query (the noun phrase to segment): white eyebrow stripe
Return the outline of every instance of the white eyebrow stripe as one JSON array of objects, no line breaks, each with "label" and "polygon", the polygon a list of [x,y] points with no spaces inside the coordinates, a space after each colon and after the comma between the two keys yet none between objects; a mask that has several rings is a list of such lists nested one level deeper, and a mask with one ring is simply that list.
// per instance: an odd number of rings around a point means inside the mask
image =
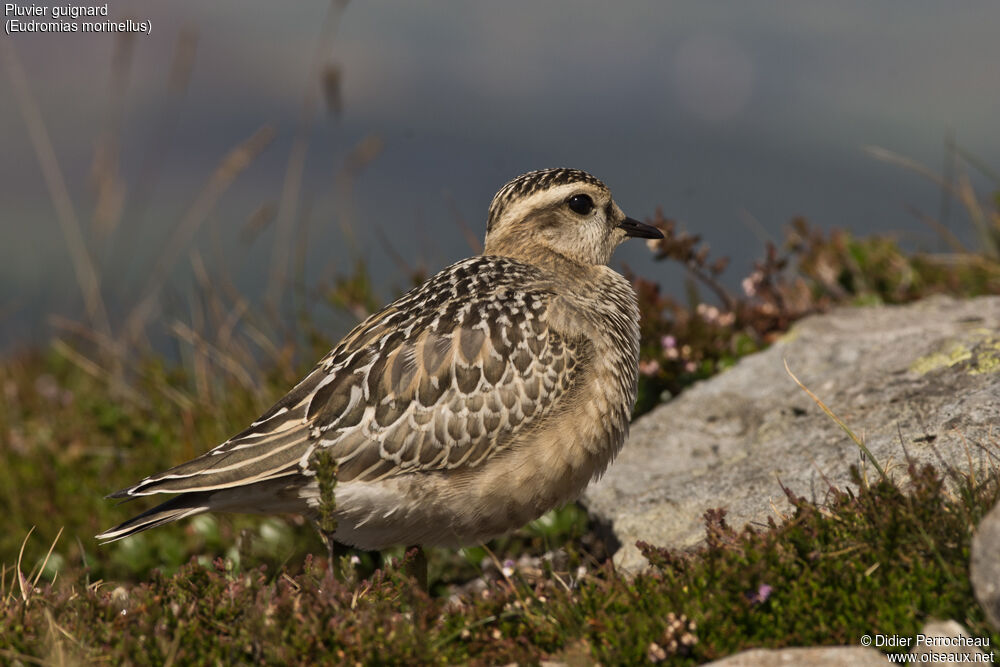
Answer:
[{"label": "white eyebrow stripe", "polygon": [[508,202],[499,221],[524,218],[532,211],[560,204],[576,194],[592,194],[596,186],[584,183],[567,183],[540,191],[523,197],[516,198]]}]

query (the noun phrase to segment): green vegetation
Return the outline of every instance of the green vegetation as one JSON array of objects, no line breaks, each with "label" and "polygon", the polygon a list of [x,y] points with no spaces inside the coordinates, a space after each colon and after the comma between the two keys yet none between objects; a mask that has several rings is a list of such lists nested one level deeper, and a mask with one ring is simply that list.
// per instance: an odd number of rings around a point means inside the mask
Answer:
[{"label": "green vegetation", "polygon": [[[706,378],[732,365],[741,357],[767,347],[795,321],[807,315],[826,311],[837,305],[903,304],[934,294],[968,297],[1000,293],[1000,261],[984,253],[934,254],[905,252],[895,240],[884,236],[858,238],[841,229],[825,234],[802,219],[792,221],[782,250],[769,243],[764,259],[756,263],[752,273],[741,281],[742,293],[734,294],[718,280],[728,264],[725,260],[710,261],[707,246],[699,246],[700,238],[678,231],[674,222],[657,213],[653,221],[665,231],[665,239],[649,244],[658,259],[680,262],[690,269],[687,304],[662,294],[658,284],[633,276],[642,312],[643,359],[637,415],[649,410],[666,396],[675,395],[694,382]],[[719,305],[707,304],[698,293],[697,284],[707,287]],[[996,212],[996,228],[1000,230],[1000,212]]]},{"label": "green vegetation", "polygon": [[997,647],[1000,634],[991,633],[973,600],[966,572],[972,526],[1000,498],[996,474],[978,483],[970,476],[956,478],[950,489],[933,469],[912,470],[908,492],[885,480],[869,486],[861,481],[857,495],[831,489],[828,503],[820,508],[787,492],[796,512],[785,523],[762,532],[733,530],[725,524],[723,509],[706,512],[707,546],[689,554],[644,545],[652,570],[630,578],[605,565],[561,570],[548,561],[541,569],[515,568],[473,592],[452,599],[426,596],[404,573],[406,564],[394,560],[364,580],[336,581],[309,556],[296,568],[240,567],[231,559],[189,563],[169,574],[156,570],[141,584],[118,584],[95,581],[86,569],[63,562],[63,574],[53,583],[33,575],[24,560],[5,571],[0,598],[0,653],[5,659],[104,660],[160,664],[174,662],[297,662],[426,663],[430,664],[532,662],[548,656],[614,664],[669,660],[670,664],[696,664],[750,647],[853,644],[866,632],[913,636],[926,618],[955,618]]}]

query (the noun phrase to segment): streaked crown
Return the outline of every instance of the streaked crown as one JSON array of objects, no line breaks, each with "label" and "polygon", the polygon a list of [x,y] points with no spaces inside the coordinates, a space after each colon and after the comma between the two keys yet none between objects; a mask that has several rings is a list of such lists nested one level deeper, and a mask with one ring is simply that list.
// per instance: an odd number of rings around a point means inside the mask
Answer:
[{"label": "streaked crown", "polygon": [[597,178],[582,170],[566,168],[552,168],[529,172],[517,177],[506,184],[496,193],[489,208],[487,224],[487,234],[491,231],[504,212],[511,204],[548,189],[562,185],[578,183],[592,185],[607,191],[607,187]]}]

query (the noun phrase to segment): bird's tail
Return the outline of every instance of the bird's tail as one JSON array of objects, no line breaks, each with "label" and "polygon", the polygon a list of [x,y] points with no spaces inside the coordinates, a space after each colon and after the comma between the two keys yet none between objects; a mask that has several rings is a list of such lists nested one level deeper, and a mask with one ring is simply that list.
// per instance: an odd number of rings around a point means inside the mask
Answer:
[{"label": "bird's tail", "polygon": [[[123,523],[96,536],[103,543],[112,542],[151,528],[206,512],[233,512],[259,514],[301,513],[309,510],[301,493],[300,484],[294,480],[294,470],[284,476],[232,488],[214,489],[182,493]],[[111,497],[129,497],[128,489]]]},{"label": "bird's tail", "polygon": [[96,536],[96,538],[106,544],[160,525],[196,515],[211,510],[209,499],[213,492],[198,492],[182,494],[166,501]]}]

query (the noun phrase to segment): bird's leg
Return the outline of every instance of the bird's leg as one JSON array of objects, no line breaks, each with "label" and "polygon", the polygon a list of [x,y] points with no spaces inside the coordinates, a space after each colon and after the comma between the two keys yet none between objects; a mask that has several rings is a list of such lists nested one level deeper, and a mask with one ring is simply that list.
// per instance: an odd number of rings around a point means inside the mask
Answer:
[{"label": "bird's leg", "polygon": [[329,574],[339,580],[342,580],[343,576],[340,567],[340,560],[338,552],[337,543],[334,539],[332,534],[327,534],[320,529],[320,533],[326,543],[328,556],[328,568]]},{"label": "bird's leg", "polygon": [[341,557],[345,552],[345,545],[337,542],[333,533],[324,529],[321,521],[315,518],[312,522],[326,548],[328,563],[328,575],[339,580],[343,579],[342,573],[340,567],[340,561]]},{"label": "bird's leg", "polygon": [[424,592],[428,592],[428,563],[426,554],[420,545],[415,545],[405,549],[408,554],[411,550],[415,551],[413,559],[409,563],[408,574],[414,578],[419,586]]}]

